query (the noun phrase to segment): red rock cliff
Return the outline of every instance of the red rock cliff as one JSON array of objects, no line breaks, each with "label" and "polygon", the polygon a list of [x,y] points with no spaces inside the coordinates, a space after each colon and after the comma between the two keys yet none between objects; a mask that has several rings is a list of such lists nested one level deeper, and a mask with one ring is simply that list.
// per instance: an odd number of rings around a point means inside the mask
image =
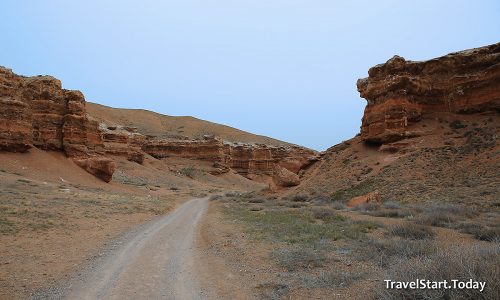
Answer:
[{"label": "red rock cliff", "polygon": [[25,152],[34,146],[41,149],[63,151],[85,170],[107,182],[111,180],[116,165],[112,160],[99,154],[99,147],[102,143],[96,124],[89,121],[85,111],[85,102],[83,94],[78,91],[73,91],[62,89],[60,81],[50,76],[23,77],[15,74],[9,69],[0,66],[0,150],[18,152]]},{"label": "red rock cliff", "polygon": [[159,159],[169,157],[179,157],[198,160],[210,161],[219,166],[225,166],[234,170],[240,174],[249,178],[253,175],[260,175],[273,176],[274,173],[283,174],[283,171],[277,172],[276,168],[283,168],[295,174],[297,174],[313,162],[317,160],[317,152],[297,146],[289,147],[279,147],[260,144],[228,143],[214,137],[207,136],[201,140],[163,140],[154,138],[150,139],[144,144],[142,148],[145,152],[154,157]]},{"label": "red rock cliff", "polygon": [[365,110],[361,128],[361,136],[364,141],[382,144],[397,141],[418,134],[407,129],[410,125],[421,120],[431,113],[438,113],[443,112],[461,114],[466,114],[490,111],[500,111],[500,42],[493,45],[449,54],[445,56],[422,62],[408,61],[401,57],[395,56],[383,64],[378,65],[368,70],[369,77],[358,80],[357,86],[361,96],[366,99],[368,103]]},{"label": "red rock cliff", "polygon": [[62,89],[61,81],[49,76],[24,77],[15,74],[9,69],[0,67],[0,151],[25,152],[32,147],[48,150],[64,151],[74,162],[87,171],[107,182],[111,180],[116,167],[114,162],[110,157],[121,157],[142,164],[147,154],[159,159],[167,157],[179,157],[214,162],[214,174],[221,174],[232,169],[244,176],[252,179],[254,175],[276,177],[277,185],[286,186],[297,185],[299,181],[298,173],[316,160],[317,152],[296,146],[292,147],[279,147],[260,144],[243,144],[226,142],[212,136],[208,136],[201,140],[177,140],[146,136],[140,133],[134,128],[118,124],[104,124],[94,119],[86,113],[84,96],[81,92]]}]

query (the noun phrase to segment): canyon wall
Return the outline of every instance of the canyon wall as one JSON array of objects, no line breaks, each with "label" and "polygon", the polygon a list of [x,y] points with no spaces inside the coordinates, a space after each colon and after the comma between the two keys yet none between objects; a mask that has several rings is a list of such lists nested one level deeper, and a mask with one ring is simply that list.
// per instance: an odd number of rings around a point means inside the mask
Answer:
[{"label": "canyon wall", "polygon": [[393,142],[419,134],[408,129],[411,124],[422,120],[431,114],[445,113],[469,114],[490,111],[500,111],[500,43],[489,46],[453,53],[423,62],[407,61],[403,57],[395,56],[383,64],[370,68],[368,72],[370,77],[358,80],[357,87],[361,97],[368,99],[361,125],[361,136],[364,141],[380,144]]},{"label": "canyon wall", "polygon": [[141,165],[144,161],[147,154],[157,159],[176,157],[213,162],[214,168],[211,174],[218,175],[228,172],[231,168],[241,175],[251,178],[255,175],[263,175],[276,180],[278,186],[290,186],[299,184],[299,172],[316,160],[316,152],[296,146],[285,146],[281,147],[258,144],[229,143],[212,136],[197,140],[181,139],[167,139],[154,136],[147,136],[137,132],[137,128],[120,125],[112,125],[101,122],[86,113],[85,98],[81,92],[63,89],[59,80],[50,76],[23,77],[15,74],[9,69],[0,67],[0,151],[25,152],[34,147],[45,150],[62,151],[78,165],[90,173],[107,182],[111,181],[116,166],[113,157],[122,157]]},{"label": "canyon wall", "polygon": [[233,169],[239,174],[251,179],[254,175],[261,175],[274,176],[279,186],[289,186],[299,184],[295,179],[296,184],[292,184],[289,179],[285,185],[280,182],[284,182],[282,174],[285,172],[280,169],[286,169],[287,171],[298,175],[301,170],[306,168],[318,158],[317,154],[315,151],[297,146],[272,146],[264,144],[256,144],[234,143],[224,141],[212,136],[206,136],[202,139],[198,140],[165,140],[153,138],[146,141],[142,148],[147,154],[159,159],[169,157],[178,157],[208,161],[213,162],[215,167],[225,170]]},{"label": "canyon wall", "polygon": [[63,151],[81,167],[103,180],[109,182],[115,169],[115,163],[110,159],[102,155],[98,147],[103,145],[95,124],[88,120],[85,111],[85,102],[83,94],[78,91],[73,91],[62,89],[60,81],[50,76],[43,76],[25,77],[14,74],[10,69],[0,67],[0,149],[4,151],[21,152],[27,152],[32,146],[45,150]]}]

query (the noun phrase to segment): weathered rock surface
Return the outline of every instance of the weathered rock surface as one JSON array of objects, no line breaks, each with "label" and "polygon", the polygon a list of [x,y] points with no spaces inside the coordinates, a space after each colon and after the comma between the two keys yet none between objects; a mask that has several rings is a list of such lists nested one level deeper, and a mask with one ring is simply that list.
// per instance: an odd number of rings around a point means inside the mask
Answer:
[{"label": "weathered rock surface", "polygon": [[24,152],[33,146],[45,150],[63,151],[79,165],[90,173],[108,182],[111,180],[115,167],[114,162],[110,159],[102,156],[101,150],[103,145],[101,136],[96,123],[88,119],[85,110],[85,99],[81,92],[62,89],[61,82],[50,76],[43,76],[25,77],[14,74],[10,69],[0,67],[0,151]]},{"label": "weathered rock surface", "polygon": [[[306,167],[318,159],[317,152],[297,146],[293,147],[280,147],[261,144],[252,144],[230,143],[211,136],[207,136],[200,140],[163,140],[154,138],[147,140],[142,149],[147,153],[152,156],[159,159],[169,157],[179,157],[198,160],[211,161],[229,167],[245,177],[254,178],[254,175],[265,175],[271,177],[275,175],[275,168],[278,167],[298,176],[299,171]],[[225,168],[217,168],[221,170],[214,170],[213,174],[226,172]],[[292,186],[293,184],[287,183],[283,186]]]},{"label": "weathered rock surface", "polygon": [[489,111],[500,111],[500,43],[488,46],[449,54],[442,57],[420,62],[408,61],[396,55],[385,63],[371,68],[368,73],[368,78],[358,80],[357,86],[361,96],[367,100],[368,104],[365,109],[361,129],[361,136],[364,141],[380,144],[394,142],[417,134],[408,129],[411,124],[426,118],[429,114],[444,113],[468,114]]},{"label": "weathered rock surface", "polygon": [[361,206],[359,205],[367,204],[371,205],[380,206],[382,203],[380,192],[377,190],[374,191],[369,193],[361,196],[355,197],[351,199],[347,202],[347,206],[350,207]]},{"label": "weathered rock surface", "polygon": [[135,132],[133,129],[127,127],[117,126],[115,127],[101,127],[101,129],[104,145],[104,150],[107,155],[120,156],[126,158],[127,160],[136,162],[142,164],[146,155],[142,150],[142,146],[144,145],[146,138],[145,136]]},{"label": "weathered rock surface", "polygon": [[206,136],[202,139],[193,140],[185,139],[166,139],[162,137],[146,136],[138,132],[136,128],[120,124],[105,124],[87,115],[85,98],[81,92],[63,89],[59,80],[50,76],[23,77],[15,74],[9,69],[0,66],[0,151],[24,152],[34,147],[46,150],[64,151],[73,161],[88,172],[107,182],[111,180],[116,167],[112,157],[123,157],[130,161],[142,164],[147,154],[158,159],[175,157],[213,162],[213,170],[208,173],[219,175],[229,172],[231,169],[248,178],[275,177],[281,186],[290,186],[299,184],[298,173],[317,159],[316,151],[294,146],[270,146],[263,144],[247,144],[226,142],[213,136]]},{"label": "weathered rock surface", "polygon": [[112,180],[112,176],[116,168],[116,164],[112,159],[105,157],[99,157],[95,156],[97,157],[92,157],[84,159],[74,159],[74,162],[79,166],[91,174],[97,177],[106,182],[110,182]]},{"label": "weathered rock surface", "polygon": [[273,173],[273,181],[275,185],[283,187],[289,187],[296,186],[300,184],[300,180],[299,176],[295,173],[292,172],[285,168],[278,166],[276,166]]}]

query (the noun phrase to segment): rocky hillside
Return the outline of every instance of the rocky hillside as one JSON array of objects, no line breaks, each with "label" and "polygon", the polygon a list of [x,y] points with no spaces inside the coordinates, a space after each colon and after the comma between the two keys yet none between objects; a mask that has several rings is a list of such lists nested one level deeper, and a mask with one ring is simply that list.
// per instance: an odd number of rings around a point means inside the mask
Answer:
[{"label": "rocky hillside", "polygon": [[218,124],[188,116],[169,116],[141,109],[132,109],[114,108],[90,102],[87,102],[86,108],[89,115],[102,122],[110,126],[117,125],[121,125],[129,127],[135,127],[139,133],[166,139],[185,139],[190,140],[199,139],[207,135],[216,136],[223,140],[230,142],[249,143],[247,144],[257,143],[275,146],[292,146],[292,144],[265,136],[257,135],[224,125]]},{"label": "rocky hillside", "polygon": [[[232,171],[253,180],[268,183],[274,188],[299,185],[301,172],[317,159],[317,152],[268,138],[257,136],[224,126],[211,123],[205,127],[212,133],[221,135],[204,135],[194,138],[194,133],[201,134],[201,130],[208,122],[188,118],[192,123],[178,123],[192,136],[174,136],[161,126],[169,117],[138,110],[116,110],[92,104],[89,115],[83,93],[63,89],[59,80],[49,76],[24,77],[15,74],[9,69],[0,67],[0,151],[25,152],[34,147],[45,150],[62,151],[78,165],[90,173],[107,182],[111,181],[116,168],[115,159],[120,158],[142,165],[146,157],[159,160],[170,158],[189,159],[196,165],[196,161],[211,162],[213,167],[206,171],[215,176]],[[255,141],[252,143],[241,143],[239,138],[244,141]]]},{"label": "rocky hillside", "polygon": [[344,201],[354,197],[378,190],[385,200],[414,201],[451,201],[489,205],[499,205],[498,171],[500,167],[500,149],[497,142],[500,124],[500,43],[488,46],[459,52],[422,62],[408,61],[398,56],[370,69],[368,78],[358,80],[357,86],[360,93],[368,102],[363,116],[360,135],[333,147],[322,153],[321,160],[309,169],[303,184],[295,189],[292,193],[312,193],[318,196]]}]

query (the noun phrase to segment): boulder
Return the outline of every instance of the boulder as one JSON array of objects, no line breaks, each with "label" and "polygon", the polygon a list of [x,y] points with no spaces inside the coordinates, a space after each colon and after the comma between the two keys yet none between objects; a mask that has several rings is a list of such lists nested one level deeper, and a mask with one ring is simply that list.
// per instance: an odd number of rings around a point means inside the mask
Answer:
[{"label": "boulder", "polygon": [[273,176],[272,178],[275,185],[279,187],[289,187],[296,186],[300,184],[300,179],[298,175],[290,171],[289,170],[278,165],[276,165],[274,169]]},{"label": "boulder", "polygon": [[112,159],[104,157],[91,157],[84,159],[74,159],[73,161],[79,166],[85,170],[89,173],[97,177],[106,182],[111,182],[113,174],[116,168],[116,164]]},{"label": "boulder", "polygon": [[355,207],[360,205],[367,204],[379,206],[382,204],[382,201],[380,193],[377,189],[374,191],[369,193],[361,196],[355,197],[351,199],[347,202],[347,206],[350,207]]}]

